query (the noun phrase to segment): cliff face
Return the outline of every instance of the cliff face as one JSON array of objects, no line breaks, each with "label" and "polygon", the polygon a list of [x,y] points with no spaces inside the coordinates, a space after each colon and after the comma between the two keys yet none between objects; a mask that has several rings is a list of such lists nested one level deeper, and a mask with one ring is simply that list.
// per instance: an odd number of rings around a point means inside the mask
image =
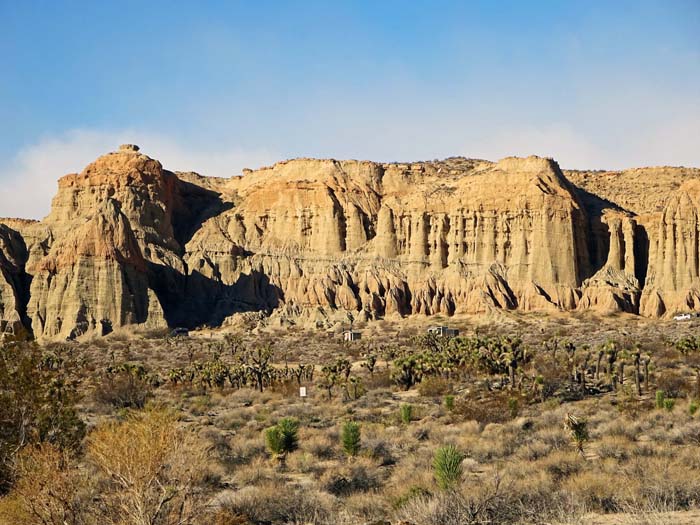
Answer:
[{"label": "cliff face", "polygon": [[19,233],[4,224],[0,224],[0,337],[24,338],[27,334],[28,319],[26,315],[26,305],[28,297],[28,279],[24,269],[27,258],[27,251],[24,241]]},{"label": "cliff face", "polygon": [[[288,320],[307,318],[322,322],[337,311],[355,318],[375,318],[388,315],[480,313],[499,308],[530,310],[593,309],[603,312],[627,311],[655,317],[700,307],[698,245],[698,206],[700,202],[699,170],[669,168],[615,172],[562,172],[554,161],[535,157],[504,159],[496,163],[458,158],[409,164],[303,159],[286,161],[229,179],[206,178],[192,173],[171,173],[129,144],[89,165],[82,173],[62,177],[50,214],[42,222],[0,221],[1,319],[30,328],[38,338],[69,337],[131,324],[174,325],[222,324],[235,313],[262,310]],[[640,198],[631,198],[625,187],[637,188]],[[653,195],[641,188],[648,179]]]},{"label": "cliff face", "polygon": [[[298,160],[282,163],[230,181],[228,188],[238,205],[206,222],[186,246],[186,259],[190,270],[222,284],[217,299],[235,310],[239,301],[248,299],[250,307],[274,308],[280,303],[300,309],[318,306],[363,312],[368,317],[388,314],[482,312],[494,307],[573,308],[577,302],[576,289],[589,269],[586,241],[574,232],[585,232],[585,215],[555,163],[544,159],[506,159],[497,164],[479,162],[460,167],[443,164],[383,165],[366,162],[341,162],[326,160]],[[240,280],[253,281],[254,294],[240,292]]]}]

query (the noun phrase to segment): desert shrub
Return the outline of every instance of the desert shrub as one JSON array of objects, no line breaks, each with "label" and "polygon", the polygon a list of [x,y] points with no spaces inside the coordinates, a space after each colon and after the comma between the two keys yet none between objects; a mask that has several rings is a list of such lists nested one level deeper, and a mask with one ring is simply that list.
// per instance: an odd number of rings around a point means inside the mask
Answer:
[{"label": "desert shrub", "polygon": [[621,511],[624,507],[624,502],[627,495],[627,488],[623,483],[621,478],[603,471],[584,470],[562,481],[562,489],[582,505],[592,511],[608,513]]},{"label": "desert shrub", "polygon": [[492,423],[503,423],[507,421],[511,418],[507,395],[495,393],[480,399],[465,398],[460,400],[455,409],[455,413],[465,419],[476,421],[482,425],[486,425]]},{"label": "desert shrub", "polygon": [[336,456],[336,450],[335,446],[336,440],[331,439],[327,434],[317,433],[304,437],[302,448],[317,458],[322,459],[330,459]]},{"label": "desert shrub", "polygon": [[658,375],[657,382],[657,388],[665,392],[666,397],[677,398],[684,396],[687,392],[688,385],[686,379],[679,373],[671,370],[667,370]]},{"label": "desert shrub", "polygon": [[349,465],[345,465],[337,469],[331,469],[326,471],[322,476],[320,481],[322,486],[325,491],[336,496],[346,496],[358,492],[366,492],[380,487],[380,479],[376,467],[369,461],[361,459]]},{"label": "desert shrub", "polygon": [[558,360],[553,360],[551,356],[545,353],[537,354],[531,363],[536,375],[536,383],[540,400],[545,400],[552,397],[570,382],[570,371],[566,364]]},{"label": "desert shrub", "polygon": [[413,405],[405,403],[400,406],[400,418],[402,422],[407,425],[412,421],[413,417]]},{"label": "desert shrub", "polygon": [[597,448],[599,457],[603,459],[613,459],[625,461],[629,458],[631,450],[631,444],[627,439],[617,436],[619,437],[606,437],[602,439]]},{"label": "desert shrub", "polygon": [[433,463],[434,475],[439,487],[444,490],[454,489],[461,481],[463,472],[462,469],[462,462],[465,457],[454,445],[448,445],[443,447],[438,448],[435,453]]},{"label": "desert shrub", "polygon": [[361,431],[360,426],[357,422],[349,421],[343,425],[341,433],[341,441],[344,452],[349,456],[356,456],[360,450],[361,438]]},{"label": "desert shrub", "polygon": [[669,412],[673,411],[673,409],[675,406],[675,399],[670,398],[666,398],[668,399],[665,399],[663,404],[663,408]]},{"label": "desert shrub", "polygon": [[454,395],[449,394],[444,397],[444,404],[446,409],[451,412],[454,411],[455,405],[455,399]]},{"label": "desert shrub", "polygon": [[222,508],[226,509],[230,516],[241,518],[243,523],[256,525],[271,524],[322,524],[329,523],[334,513],[334,505],[332,496],[304,487],[299,487],[278,481],[273,481],[260,486],[247,486],[243,488],[222,503]]},{"label": "desert shrub", "polygon": [[393,501],[392,505],[395,509],[399,509],[415,498],[428,498],[431,496],[431,492],[421,486],[413,485]]},{"label": "desert shrub", "polygon": [[417,525],[475,525],[485,523],[496,525],[503,525],[517,523],[522,512],[522,508],[516,500],[508,497],[507,493],[503,490],[500,478],[496,476],[495,480],[485,480],[478,485],[466,487],[458,491],[442,492],[432,495],[420,495],[412,498],[395,511],[394,517],[398,521],[403,521]]},{"label": "desert shrub", "polygon": [[379,462],[380,466],[388,466],[396,464],[396,459],[392,453],[391,447],[385,440],[376,438],[374,439],[369,439],[365,441],[364,447],[369,456]]},{"label": "desert shrub", "polygon": [[147,401],[152,395],[152,389],[145,379],[127,371],[121,371],[104,377],[96,388],[94,394],[95,400],[103,404],[116,408],[128,408],[143,409]]},{"label": "desert shrub", "polygon": [[55,347],[42,353],[39,348],[33,345],[0,346],[0,494],[9,490],[12,480],[12,462],[15,454],[25,445],[41,443],[50,443],[60,448],[73,449],[78,448],[85,433],[85,426],[77,414],[76,405],[80,398],[78,391],[79,379],[78,374],[79,364],[70,352],[62,347]]},{"label": "desert shrub", "polygon": [[444,395],[451,391],[451,384],[444,378],[437,376],[431,376],[423,379],[418,386],[418,390],[421,395],[425,397],[436,397]]},{"label": "desert shrub", "polygon": [[293,418],[283,418],[274,426],[270,427],[265,430],[265,439],[266,445],[271,454],[276,455],[284,455],[292,452],[298,448],[298,435],[299,423],[297,419]]},{"label": "desert shrub", "polygon": [[87,445],[87,460],[105,481],[95,502],[95,510],[99,515],[99,523],[124,523],[160,525],[168,525],[176,523],[189,523],[202,512],[205,501],[200,487],[207,472],[205,459],[206,449],[193,433],[181,427],[174,412],[162,410],[149,411],[130,414],[124,422],[109,423],[99,427],[89,435]]},{"label": "desert shrub", "polygon": [[391,376],[390,371],[385,369],[380,370],[382,371],[377,371],[369,378],[367,378],[365,382],[368,390],[371,390],[391,387],[393,383]]},{"label": "desert shrub", "polygon": [[283,396],[293,398],[299,396],[299,387],[297,381],[293,379],[287,379],[289,380],[278,381],[271,384],[270,390]]},{"label": "desert shrub", "polygon": [[688,410],[690,415],[690,416],[694,416],[700,407],[700,403],[696,400],[692,400],[689,404]]},{"label": "desert shrub", "polygon": [[585,459],[579,454],[572,451],[556,451],[538,461],[537,465],[543,468],[551,477],[553,481],[558,483],[565,479],[582,471],[585,465]]},{"label": "desert shrub", "polygon": [[18,455],[13,465],[15,475],[17,480],[9,496],[0,499],[0,523],[19,525],[34,525],[38,523],[45,525],[81,525],[90,514],[91,493],[88,478],[71,455],[65,451],[46,443],[24,448]]}]

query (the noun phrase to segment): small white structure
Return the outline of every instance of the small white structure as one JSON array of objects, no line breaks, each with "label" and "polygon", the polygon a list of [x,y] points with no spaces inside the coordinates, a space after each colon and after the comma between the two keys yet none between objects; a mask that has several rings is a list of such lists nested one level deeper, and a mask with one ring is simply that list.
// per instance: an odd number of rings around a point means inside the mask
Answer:
[{"label": "small white structure", "polygon": [[347,330],[343,332],[343,337],[344,341],[353,341],[360,340],[361,338],[361,332],[357,331],[349,330]]},{"label": "small white structure", "polygon": [[690,320],[692,316],[691,315],[690,313],[681,313],[683,314],[678,314],[673,317],[674,320],[677,321],[683,321]]},{"label": "small white structure", "polygon": [[448,338],[456,337],[460,334],[458,329],[450,328],[446,326],[433,326],[428,329],[428,333],[436,335],[442,337],[450,337]]}]

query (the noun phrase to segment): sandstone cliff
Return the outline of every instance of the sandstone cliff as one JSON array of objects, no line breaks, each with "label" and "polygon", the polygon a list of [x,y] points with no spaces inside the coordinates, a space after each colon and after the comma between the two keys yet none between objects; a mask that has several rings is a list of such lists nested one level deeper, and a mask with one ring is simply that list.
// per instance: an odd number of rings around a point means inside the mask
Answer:
[{"label": "sandstone cliff", "polygon": [[0,224],[0,337],[24,338],[27,333],[28,319],[26,315],[26,307],[28,296],[28,279],[24,271],[27,258],[27,253],[24,241],[18,232],[4,224]]},{"label": "sandstone cliff", "polygon": [[322,323],[335,314],[363,319],[395,315],[481,313],[496,309],[625,311],[654,317],[670,315],[678,310],[700,310],[698,239],[700,195],[700,169],[659,168],[613,172],[562,172],[553,160],[535,157],[503,159],[497,163],[459,158],[407,164],[309,159],[290,160],[224,180],[170,171],[129,144],[87,165],[83,172],[60,178],[50,214],[41,222],[0,220],[0,316],[5,330],[31,329],[37,338],[72,337],[91,332],[105,333],[124,324],[172,325],[226,324],[235,313],[263,311],[291,322],[301,317]]}]

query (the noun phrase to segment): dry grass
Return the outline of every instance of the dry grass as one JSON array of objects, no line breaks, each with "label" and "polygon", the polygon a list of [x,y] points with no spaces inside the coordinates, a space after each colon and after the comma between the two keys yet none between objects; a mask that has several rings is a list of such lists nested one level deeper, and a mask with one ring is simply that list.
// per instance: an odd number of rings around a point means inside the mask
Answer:
[{"label": "dry grass", "polygon": [[[195,440],[184,448],[174,442],[164,448],[170,450],[169,470],[197,464],[197,475],[191,475],[193,491],[210,509],[192,517],[191,524],[237,525],[263,523],[307,524],[404,522],[416,525],[464,523],[606,523],[668,523],[669,512],[693,512],[700,504],[700,411],[691,417],[688,398],[680,397],[672,411],[654,409],[653,392],[662,386],[671,394],[688,396],[693,365],[666,343],[683,334],[681,326],[652,324],[618,318],[613,321],[587,316],[553,320],[531,315],[500,318],[479,326],[479,334],[501,334],[516,329],[535,354],[525,373],[547,366],[549,356],[542,349],[542,341],[557,336],[594,347],[611,337],[642,342],[644,351],[654,355],[653,374],[641,400],[627,388],[574,397],[565,391],[571,382],[566,368],[553,366],[544,380],[547,394],[530,395],[527,384],[520,391],[499,387],[499,379],[468,371],[457,379],[433,378],[406,392],[392,384],[385,359],[380,358],[373,375],[360,365],[365,351],[409,346],[422,329],[388,321],[366,327],[366,335],[360,344],[346,345],[320,334],[297,330],[277,335],[242,334],[245,346],[274,340],[277,367],[304,362],[317,364],[313,383],[307,381],[308,397],[300,400],[296,382],[286,382],[260,392],[250,388],[213,388],[168,382],[168,369],[206,361],[217,352],[226,363],[236,363],[220,339],[192,338],[167,343],[152,333],[144,337],[121,333],[74,347],[87,360],[81,416],[100,429],[89,434],[85,455],[75,461],[84,468],[95,468],[95,457],[111,469],[110,456],[124,456],[127,443],[142,452],[148,446],[116,433],[126,415],[113,404],[99,378],[107,365],[127,361],[141,364],[164,381],[152,390],[152,401],[178,413],[177,431]],[[436,447],[453,444],[465,454],[462,485],[450,495],[438,489],[431,466]],[[320,386],[321,366],[343,356],[352,360],[352,375],[361,378],[365,393],[356,399],[344,395],[338,386],[331,401]],[[300,420],[299,449],[286,456],[283,466],[266,452],[263,429],[290,415]],[[350,460],[343,455],[339,434],[343,421],[359,421],[362,435],[360,454]],[[568,412],[587,419],[589,437],[582,454],[577,452],[563,423]],[[0,515],[18,511],[18,492],[0,500]],[[399,407],[407,402],[413,406],[414,419],[408,424],[400,422]],[[446,410],[442,397],[449,392],[455,396],[455,411]],[[91,525],[89,515],[68,524]],[[468,319],[460,328],[472,330],[478,322]],[[201,462],[195,450],[207,450]],[[111,431],[114,444],[104,437]],[[48,501],[42,492],[34,498]],[[168,435],[157,438],[166,444]]]}]

